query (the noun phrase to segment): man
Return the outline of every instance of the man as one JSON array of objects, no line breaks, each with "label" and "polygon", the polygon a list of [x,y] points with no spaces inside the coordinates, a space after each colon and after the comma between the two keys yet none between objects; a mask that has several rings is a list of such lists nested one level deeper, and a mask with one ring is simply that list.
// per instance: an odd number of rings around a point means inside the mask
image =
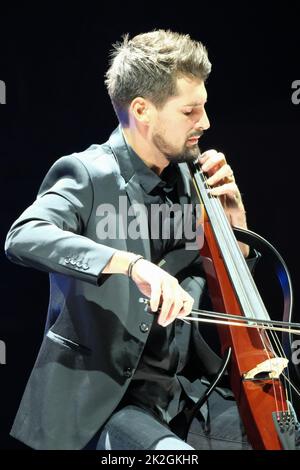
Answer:
[{"label": "man", "polygon": [[[195,207],[195,197],[185,163],[197,159],[199,154],[198,141],[209,125],[205,107],[207,96],[205,85],[211,66],[204,46],[184,35],[161,30],[139,35],[116,45],[106,77],[106,85],[120,124],[105,144],[92,146],[85,151],[61,158],[54,164],[43,181],[36,200],[14,223],[7,236],[6,253],[11,260],[25,266],[35,267],[50,273],[50,300],[44,340],[24,394],[11,434],[35,449],[193,449],[168,428],[189,401],[199,398],[205,387],[197,378],[220,361],[210,349],[209,365],[204,363],[200,349],[209,349],[196,327],[182,321],[203,299],[205,281],[201,272],[201,259],[194,251],[190,265],[199,267],[199,275],[183,275],[180,282],[169,271],[167,257],[174,252],[177,259],[188,241],[184,232],[181,237],[176,236],[182,217],[170,217],[155,222],[155,216],[162,206],[180,208],[189,204]],[[212,150],[202,154],[199,160],[213,194],[221,197],[227,216],[233,225],[246,227],[245,209],[231,169],[222,153]],[[233,415],[239,429],[235,405],[223,400],[224,422],[219,424],[220,429]],[[205,432],[216,407],[209,410],[204,406],[199,414]],[[187,372],[194,357],[198,357],[199,371]],[[141,295],[149,297],[151,311],[138,301]],[[247,446],[246,440],[237,438],[236,447]],[[244,256],[248,256],[248,246],[241,245]],[[167,223],[169,236],[163,235]],[[154,228],[159,236],[151,236]],[[190,221],[195,225],[194,213]],[[128,211],[123,209],[128,202]]]}]

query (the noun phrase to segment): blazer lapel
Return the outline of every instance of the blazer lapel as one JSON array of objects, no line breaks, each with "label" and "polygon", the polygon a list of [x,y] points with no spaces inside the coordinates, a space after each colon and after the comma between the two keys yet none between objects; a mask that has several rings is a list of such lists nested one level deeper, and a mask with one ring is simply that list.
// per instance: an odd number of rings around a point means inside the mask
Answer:
[{"label": "blazer lapel", "polygon": [[130,202],[127,215],[127,244],[128,250],[143,255],[146,259],[151,260],[151,254],[149,232],[148,219],[142,191],[139,182],[137,175],[134,173],[126,143],[123,136],[120,125],[112,134],[109,139],[109,144],[115,157],[119,165],[121,174],[125,181],[124,189],[120,192],[127,196]]}]

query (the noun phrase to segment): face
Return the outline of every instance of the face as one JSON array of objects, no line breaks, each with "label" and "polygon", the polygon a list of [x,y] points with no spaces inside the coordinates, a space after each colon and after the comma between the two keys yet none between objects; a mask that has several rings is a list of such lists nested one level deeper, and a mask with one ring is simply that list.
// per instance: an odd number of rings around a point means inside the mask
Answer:
[{"label": "face", "polygon": [[199,155],[198,141],[204,131],[209,128],[210,124],[205,109],[205,104],[207,100],[207,95],[204,82],[196,78],[183,77],[177,79],[177,95],[170,97],[163,107],[159,109],[153,106],[151,115],[150,136],[152,143],[167,160],[177,162],[190,161],[195,159]]}]

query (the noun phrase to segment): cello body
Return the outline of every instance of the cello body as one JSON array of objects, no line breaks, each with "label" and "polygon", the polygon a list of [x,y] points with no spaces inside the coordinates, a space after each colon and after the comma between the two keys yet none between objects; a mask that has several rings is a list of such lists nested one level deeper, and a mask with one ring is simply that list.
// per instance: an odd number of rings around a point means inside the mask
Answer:
[{"label": "cello body", "polygon": [[[248,439],[254,450],[272,450],[293,449],[295,444],[295,416],[288,401],[286,390],[279,375],[272,370],[272,366],[265,368],[265,364],[275,364],[279,359],[267,332],[254,328],[240,328],[229,325],[219,325],[218,330],[221,346],[221,350],[223,354],[230,348],[232,352],[228,370],[230,383]],[[205,192],[204,176],[195,164],[189,167],[201,205],[201,221],[196,221],[203,229],[197,232],[204,234],[204,240],[199,241],[200,252],[203,258],[203,266],[207,281],[210,298],[214,311],[253,318],[254,325],[257,313],[257,318],[269,318],[265,312],[261,299],[256,289],[252,287],[250,270],[246,271],[237,242],[226,218],[224,211],[220,209],[221,205],[214,196],[210,207],[210,198]],[[239,259],[243,268],[239,273]],[[256,312],[256,305],[261,312]],[[228,242],[228,237],[233,239]]]},{"label": "cello body", "polygon": [[[246,380],[243,375],[252,370],[259,364],[270,358],[269,354],[273,357],[271,351],[267,354],[261,345],[261,337],[255,329],[242,328],[240,329],[230,325],[226,326],[222,325],[218,327],[221,346],[223,354],[230,346],[232,351],[229,369],[230,385],[235,397],[248,439],[254,449],[281,450],[282,446],[274,423],[273,414],[277,410],[287,410],[285,391],[280,379]],[[221,256],[212,236],[210,224],[206,221],[204,230],[205,236],[205,244],[201,253],[204,258],[203,265],[207,281],[212,304],[215,311],[239,315],[243,315],[236,297]],[[276,403],[277,396],[281,402]]]}]

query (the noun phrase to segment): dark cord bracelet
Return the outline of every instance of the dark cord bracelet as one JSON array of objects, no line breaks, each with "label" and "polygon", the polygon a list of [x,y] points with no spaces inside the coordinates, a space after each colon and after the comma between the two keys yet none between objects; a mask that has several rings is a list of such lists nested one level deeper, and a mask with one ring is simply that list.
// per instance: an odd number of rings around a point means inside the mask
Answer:
[{"label": "dark cord bracelet", "polygon": [[130,263],[128,267],[128,276],[131,280],[132,278],[132,271],[133,267],[138,260],[143,259],[145,258],[141,255],[140,255],[132,261]]}]

